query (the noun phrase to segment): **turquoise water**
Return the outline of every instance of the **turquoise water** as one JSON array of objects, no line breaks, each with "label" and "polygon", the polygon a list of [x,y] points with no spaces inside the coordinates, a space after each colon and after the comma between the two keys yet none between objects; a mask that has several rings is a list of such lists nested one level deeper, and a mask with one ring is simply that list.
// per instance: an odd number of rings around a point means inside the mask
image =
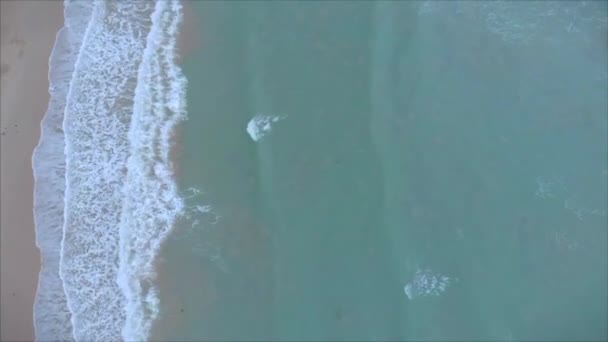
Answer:
[{"label": "turquoise water", "polygon": [[[182,130],[180,184],[193,211],[165,246],[161,262],[161,316],[154,337],[163,340],[596,340],[607,339],[607,196],[607,18],[605,2],[191,2],[188,9],[198,15],[201,48],[185,58],[183,68],[188,80],[188,120]],[[267,135],[255,142],[246,132],[247,123],[257,114],[281,118]],[[449,279],[433,292],[421,285],[422,281]],[[196,212],[196,206],[210,205],[209,213]]]}]

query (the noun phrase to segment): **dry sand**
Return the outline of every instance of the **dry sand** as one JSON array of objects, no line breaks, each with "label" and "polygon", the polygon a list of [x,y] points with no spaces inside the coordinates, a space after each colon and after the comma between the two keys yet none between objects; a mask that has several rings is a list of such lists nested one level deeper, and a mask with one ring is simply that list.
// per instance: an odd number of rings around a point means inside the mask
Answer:
[{"label": "dry sand", "polygon": [[48,105],[48,60],[57,32],[63,23],[63,5],[61,1],[11,1],[1,0],[0,5],[0,151],[0,229],[1,235],[0,256],[1,270],[0,279],[1,291],[0,341],[34,340],[32,311],[40,266],[39,252],[36,247],[32,208],[33,204],[33,178],[31,164],[32,151],[39,139],[40,121]]}]

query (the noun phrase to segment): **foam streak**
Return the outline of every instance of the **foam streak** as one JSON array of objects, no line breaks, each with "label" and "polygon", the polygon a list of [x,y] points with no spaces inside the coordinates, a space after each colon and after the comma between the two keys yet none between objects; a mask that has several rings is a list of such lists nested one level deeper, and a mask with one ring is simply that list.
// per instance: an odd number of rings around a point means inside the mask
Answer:
[{"label": "foam streak", "polygon": [[175,61],[176,38],[181,17],[181,4],[176,1],[169,2],[159,1],[152,16],[152,29],[149,34],[142,62],[139,68],[133,115],[129,133],[130,150],[127,179],[123,192],[123,205],[120,228],[120,259],[119,282],[127,301],[127,319],[123,334],[124,340],[142,340],[148,337],[153,322],[158,316],[158,295],[155,286],[154,261],[161,245],[172,229],[178,216],[183,214],[184,206],[183,200],[178,194],[178,189],[173,177],[170,155],[170,147],[171,137],[176,125],[185,117],[185,95],[186,81]]},{"label": "foam streak", "polygon": [[122,191],[125,184],[126,163],[129,156],[129,142],[127,138],[133,109],[132,105],[137,78],[137,72],[151,25],[150,16],[155,3],[147,1],[127,2],[115,2],[97,1],[95,5],[81,48],[70,85],[63,124],[65,135],[66,180],[63,237],[61,248],[60,273],[70,309],[74,336],[76,340],[93,340],[114,341],[122,338],[122,329],[126,320],[125,297],[117,283],[118,267],[119,228],[122,205]]}]

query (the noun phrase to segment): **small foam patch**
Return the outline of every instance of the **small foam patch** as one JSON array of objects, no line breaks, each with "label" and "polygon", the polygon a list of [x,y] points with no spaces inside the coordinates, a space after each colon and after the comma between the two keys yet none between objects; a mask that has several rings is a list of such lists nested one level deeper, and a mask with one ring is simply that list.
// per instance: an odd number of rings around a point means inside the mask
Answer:
[{"label": "small foam patch", "polygon": [[246,129],[253,141],[258,141],[270,133],[272,129],[272,125],[283,119],[282,117],[277,116],[273,116],[255,115],[249,122]]},{"label": "small foam patch", "polygon": [[404,292],[410,300],[420,297],[434,296],[438,296],[446,290],[450,284],[457,280],[426,269],[424,270],[417,270],[412,280],[404,286]]}]

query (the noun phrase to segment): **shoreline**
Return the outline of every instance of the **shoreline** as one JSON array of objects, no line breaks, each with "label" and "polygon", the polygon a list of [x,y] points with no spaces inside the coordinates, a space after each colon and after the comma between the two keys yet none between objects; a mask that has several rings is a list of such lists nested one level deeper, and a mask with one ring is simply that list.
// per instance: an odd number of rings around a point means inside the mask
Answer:
[{"label": "shoreline", "polygon": [[33,175],[31,162],[33,149],[37,145],[40,135],[40,122],[47,109],[49,100],[48,85],[48,63],[58,30],[63,26],[63,1],[1,1],[1,35],[0,39],[1,53],[0,120],[1,178],[0,182],[1,258],[1,340],[24,341],[34,340],[33,307],[40,269],[40,254],[36,245],[33,215]]},{"label": "shoreline", "polygon": [[[26,341],[35,339],[33,309],[41,266],[40,253],[36,245],[35,227],[33,217],[33,190],[32,153],[40,138],[40,124],[49,104],[48,79],[49,58],[55,42],[56,34],[63,25],[63,1],[34,0],[30,1],[1,1],[2,25],[2,64],[1,109],[2,184],[1,188],[2,248],[2,289],[1,340]],[[183,15],[176,50],[177,63],[181,68],[184,58],[199,47],[197,20],[187,1],[183,1]],[[171,132],[171,166],[178,185],[182,127],[186,122],[180,121]]]}]

